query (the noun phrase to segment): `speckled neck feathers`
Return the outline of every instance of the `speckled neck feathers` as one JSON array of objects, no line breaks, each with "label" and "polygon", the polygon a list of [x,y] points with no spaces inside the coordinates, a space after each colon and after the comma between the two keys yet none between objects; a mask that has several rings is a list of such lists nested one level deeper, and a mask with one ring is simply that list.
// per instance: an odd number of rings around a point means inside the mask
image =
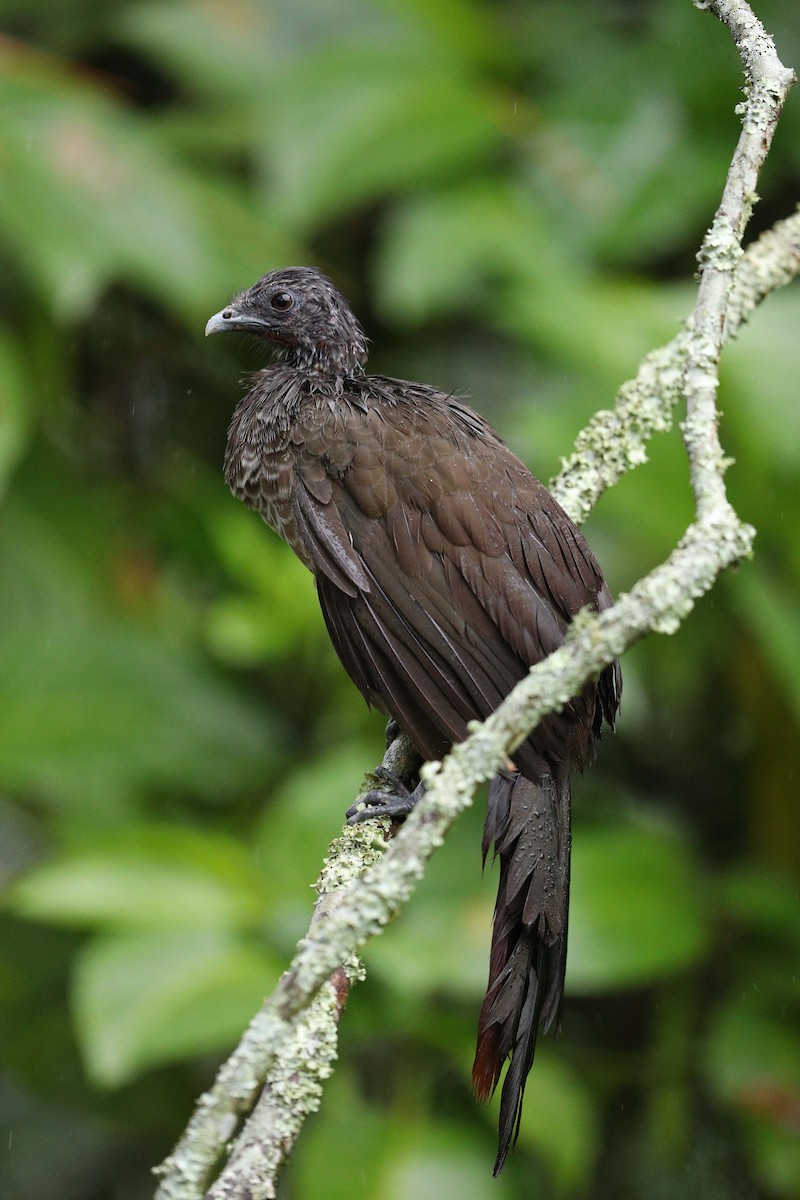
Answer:
[{"label": "speckled neck feathers", "polygon": [[[288,367],[318,379],[331,379],[341,381],[364,374],[364,368],[367,358],[366,340],[356,321],[352,317],[353,329],[342,331],[342,337],[313,341],[299,341],[291,345],[282,345],[276,342],[274,348],[276,359]],[[336,390],[342,390],[340,385]]]}]

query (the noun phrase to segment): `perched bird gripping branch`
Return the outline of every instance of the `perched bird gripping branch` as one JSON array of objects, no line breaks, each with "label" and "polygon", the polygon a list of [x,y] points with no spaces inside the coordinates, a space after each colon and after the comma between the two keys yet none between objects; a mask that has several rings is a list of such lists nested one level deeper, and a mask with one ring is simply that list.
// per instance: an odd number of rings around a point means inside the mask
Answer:
[{"label": "perched bird gripping branch", "polygon": [[[345,298],[320,271],[301,267],[269,272],[208,321],[206,334],[235,329],[258,336],[273,350],[277,362],[256,374],[230,425],[224,472],[232,491],[283,537],[314,575],[325,621],[338,656],[367,701],[397,721],[423,759],[440,759],[466,735],[469,721],[487,717],[529,669],[561,644],[570,621],[584,606],[601,611],[613,603],[603,575],[583,536],[549,493],[481,417],[460,401],[427,385],[365,374],[366,339]],[[570,774],[589,760],[604,719],[612,728],[621,690],[620,668],[614,663],[559,712],[546,716],[490,786],[483,842],[484,860],[491,846],[501,863],[487,989],[479,1019],[473,1082],[479,1099],[488,1099],[510,1059],[502,1089],[497,1175],[518,1133],[525,1082],[532,1063],[538,1030],[559,1025],[566,960],[570,849]],[[406,814],[421,794],[422,784],[412,793],[373,791],[367,809],[348,813],[351,822],[380,813]]]}]

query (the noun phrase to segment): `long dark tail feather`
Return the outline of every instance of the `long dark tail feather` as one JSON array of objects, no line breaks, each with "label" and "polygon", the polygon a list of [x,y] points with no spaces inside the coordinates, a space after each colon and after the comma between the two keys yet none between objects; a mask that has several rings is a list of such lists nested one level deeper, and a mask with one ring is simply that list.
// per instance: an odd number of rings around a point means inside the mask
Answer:
[{"label": "long dark tail feather", "polygon": [[473,1085],[479,1100],[487,1100],[495,1090],[505,1061],[510,1058],[501,1093],[498,1154],[493,1174],[498,1175],[518,1135],[525,1083],[533,1061],[538,1031],[559,1025],[566,963],[571,830],[569,780],[546,777],[538,785],[516,773],[503,772],[490,785],[483,846],[484,860],[492,843],[501,866],[494,918],[488,987],[479,1018],[476,1054],[473,1069]]}]

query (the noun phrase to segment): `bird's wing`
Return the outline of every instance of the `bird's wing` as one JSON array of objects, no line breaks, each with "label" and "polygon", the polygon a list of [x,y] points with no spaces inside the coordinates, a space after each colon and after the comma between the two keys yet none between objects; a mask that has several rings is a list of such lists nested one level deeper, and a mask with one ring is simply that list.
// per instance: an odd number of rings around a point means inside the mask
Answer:
[{"label": "bird's wing", "polygon": [[[602,604],[604,585],[600,570],[583,537],[545,489],[472,411],[442,395],[403,383],[402,389],[369,381],[376,390],[366,404],[343,399],[334,405],[307,406],[292,433],[296,446],[293,510],[297,530],[315,572],[325,620],[342,663],[368,699],[396,717],[425,757],[439,757],[453,741],[465,737],[467,721],[490,714],[531,666],[560,645],[568,622],[583,606]],[[548,718],[518,756],[519,765],[534,777],[560,765],[576,766],[587,754],[595,691],[591,687],[561,713]]]}]

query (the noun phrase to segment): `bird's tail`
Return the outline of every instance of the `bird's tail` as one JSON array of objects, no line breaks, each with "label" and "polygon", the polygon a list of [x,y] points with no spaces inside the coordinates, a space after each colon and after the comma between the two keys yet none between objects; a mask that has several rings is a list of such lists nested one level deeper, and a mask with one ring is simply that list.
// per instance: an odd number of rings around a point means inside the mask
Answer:
[{"label": "bird's tail", "polygon": [[569,780],[545,777],[538,785],[515,772],[498,774],[490,787],[483,846],[484,860],[492,843],[500,864],[500,879],[494,917],[488,988],[480,1013],[472,1083],[479,1100],[489,1099],[498,1082],[505,1060],[511,1058],[501,1091],[498,1155],[493,1174],[498,1175],[518,1134],[526,1079],[532,1064],[538,1031],[559,1025],[566,961],[571,831]]}]

